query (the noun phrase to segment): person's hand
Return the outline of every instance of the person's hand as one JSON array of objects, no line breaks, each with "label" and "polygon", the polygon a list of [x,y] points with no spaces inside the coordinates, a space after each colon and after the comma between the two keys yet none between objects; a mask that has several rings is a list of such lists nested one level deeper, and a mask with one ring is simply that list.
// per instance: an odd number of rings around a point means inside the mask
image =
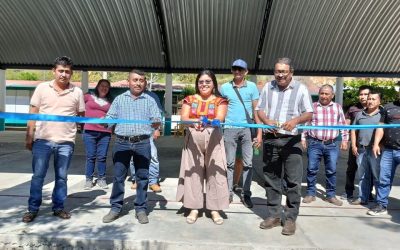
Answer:
[{"label": "person's hand", "polygon": [[381,152],[380,146],[378,145],[374,145],[372,150],[375,157],[375,158],[379,158],[377,157],[380,156]]},{"label": "person's hand", "polygon": [[276,133],[278,131],[279,123],[276,121],[270,120],[266,123],[264,124],[275,127],[277,128],[271,128],[265,129],[265,132],[270,133]]},{"label": "person's hand", "polygon": [[160,132],[157,128],[153,133],[153,139],[156,140],[160,137]]},{"label": "person's hand", "polygon": [[257,136],[253,141],[253,145],[257,148],[259,148],[261,146],[262,142],[262,133],[258,134]]},{"label": "person's hand", "polygon": [[160,127],[161,123],[160,119],[156,118],[155,119],[151,119],[151,127],[154,129],[158,129]]},{"label": "person's hand", "polygon": [[359,155],[358,150],[356,146],[352,146],[352,151],[353,155],[357,157]]},{"label": "person's hand", "polygon": [[33,141],[33,137],[29,135],[27,135],[25,141],[25,148],[31,151],[32,151]]},{"label": "person's hand", "polygon": [[262,140],[257,137],[253,139],[253,147],[258,148],[261,146]]},{"label": "person's hand", "polygon": [[196,121],[193,125],[193,127],[198,131],[204,130],[203,123],[203,117],[200,117],[197,122]]},{"label": "person's hand", "polygon": [[305,151],[307,148],[307,141],[305,140],[301,140],[301,145]]},{"label": "person's hand", "polygon": [[290,120],[282,124],[281,127],[282,129],[290,132],[291,131],[295,128],[297,124],[296,120],[292,119],[293,120]]},{"label": "person's hand", "polygon": [[346,141],[342,141],[340,147],[341,150],[346,151],[348,148],[348,142]]}]

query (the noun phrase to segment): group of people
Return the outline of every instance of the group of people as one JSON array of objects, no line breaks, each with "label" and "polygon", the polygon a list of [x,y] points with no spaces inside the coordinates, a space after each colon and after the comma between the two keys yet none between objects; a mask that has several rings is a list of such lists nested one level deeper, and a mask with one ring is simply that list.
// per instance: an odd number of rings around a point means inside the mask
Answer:
[{"label": "group of people", "polygon": [[[325,127],[349,124],[347,120],[352,115],[351,125],[400,123],[400,102],[389,103],[380,109],[381,94],[368,88],[368,94],[364,97],[365,87],[360,88],[360,109],[351,108],[345,115],[341,106],[333,101],[334,89],[329,85],[323,85],[319,91],[319,100],[313,103],[306,86],[293,78],[294,70],[290,58],[278,58],[274,66],[274,80],[267,82],[260,93],[254,82],[245,79],[248,72],[247,63],[240,59],[234,61],[231,70],[234,78],[219,88],[214,72],[205,69],[196,76],[195,86],[196,94],[184,97],[181,118],[186,127],[176,198],[189,210],[185,221],[190,224],[195,223],[204,204],[214,223],[220,226],[225,221],[219,212],[228,208],[233,199],[235,162],[239,151],[242,165],[242,186],[240,197],[243,204],[249,208],[253,207],[250,188],[253,174],[253,148],[257,149],[263,144],[263,169],[267,202],[267,218],[260,223],[260,228],[267,229],[283,225],[282,234],[293,235],[296,230],[296,222],[301,201],[301,185],[303,172],[302,159],[303,151],[307,150],[308,161],[307,172],[307,193],[302,202],[310,203],[316,200],[316,178],[321,159],[325,160],[326,184],[326,201],[341,207],[342,201],[336,198],[336,166],[340,149],[347,150],[351,138],[351,159],[356,159],[356,165],[348,172],[354,184],[354,169],[358,169],[360,184],[359,198],[350,200],[351,204],[367,204],[373,184],[376,190],[376,205],[367,212],[372,215],[382,214],[386,211],[388,198],[396,167],[400,160],[400,141],[397,134],[398,128],[355,130],[338,130]],[[158,184],[158,158],[154,141],[159,135],[162,109],[158,99],[146,90],[146,77],[143,71],[133,70],[128,74],[129,89],[112,100],[109,95],[110,83],[106,80],[100,80],[93,94],[83,95],[82,91],[69,82],[72,74],[72,61],[67,57],[58,57],[53,68],[55,80],[38,85],[32,97],[30,112],[35,113],[78,116],[83,115],[85,110],[88,117],[103,117],[107,119],[121,119],[146,122],[135,123],[85,124],[83,136],[87,153],[85,189],[93,187],[93,176],[96,160],[98,168],[97,185],[106,189],[105,175],[106,159],[111,133],[115,133],[116,139],[113,149],[113,182],[110,200],[111,209],[103,218],[104,223],[112,222],[120,216],[123,204],[126,177],[130,167],[134,173],[133,181],[136,189],[135,208],[137,221],[143,224],[149,222],[147,214],[147,186]],[[33,153],[32,166],[33,172],[28,210],[23,217],[23,222],[31,222],[37,217],[42,198],[43,181],[47,171],[50,155],[55,154],[55,185],[52,196],[54,216],[69,220],[70,215],[63,206],[67,193],[66,176],[74,146],[76,127],[74,123],[28,121],[26,145]],[[239,125],[253,123],[269,125],[268,129],[257,129],[253,131],[247,126]],[[325,126],[320,128],[299,131],[298,125]],[[351,198],[353,190],[346,184],[346,198]],[[282,194],[286,194],[286,205],[282,206]],[[161,191],[159,186],[150,189],[156,192]],[[227,124],[222,128],[222,121]]]}]

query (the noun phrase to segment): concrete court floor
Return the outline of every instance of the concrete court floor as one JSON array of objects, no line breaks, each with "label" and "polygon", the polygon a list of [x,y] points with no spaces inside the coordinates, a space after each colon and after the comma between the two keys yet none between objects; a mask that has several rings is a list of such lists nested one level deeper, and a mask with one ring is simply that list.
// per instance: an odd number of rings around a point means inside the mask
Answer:
[{"label": "concrete court floor", "polygon": [[[85,155],[80,134],[77,135],[77,142],[69,174],[68,189],[69,194],[65,207],[72,212],[72,218],[64,222],[51,214],[51,192],[54,185],[54,172],[50,166],[45,182],[43,203],[39,215],[34,222],[27,224],[21,222],[22,214],[26,211],[31,174],[31,153],[24,149],[24,131],[0,131],[0,249],[208,249],[212,248],[217,249],[398,249],[400,244],[400,184],[398,171],[390,197],[389,215],[374,217],[366,215],[367,208],[362,206],[352,206],[345,201],[343,207],[336,207],[323,201],[324,191],[324,176],[321,170],[318,179],[318,200],[310,205],[302,204],[297,224],[296,235],[289,237],[281,235],[281,227],[268,230],[260,230],[258,225],[266,215],[265,206],[266,200],[261,178],[262,160],[260,155],[254,159],[255,172],[252,187],[254,207],[248,210],[241,203],[236,195],[230,208],[224,211],[225,223],[220,226],[214,225],[208,215],[204,213],[193,226],[186,223],[181,203],[175,202],[175,196],[183,137],[162,137],[156,142],[159,150],[162,192],[157,194],[149,192],[149,224],[141,225],[134,218],[133,199],[135,195],[127,181],[123,216],[113,223],[103,224],[101,219],[110,209],[109,200],[112,184],[112,166],[111,157],[108,158],[107,181],[110,189],[104,190],[96,186],[90,191],[83,191]],[[342,153],[338,165],[337,176],[338,196],[343,191],[346,166],[346,153]],[[303,177],[303,196],[305,191],[305,177]]]}]

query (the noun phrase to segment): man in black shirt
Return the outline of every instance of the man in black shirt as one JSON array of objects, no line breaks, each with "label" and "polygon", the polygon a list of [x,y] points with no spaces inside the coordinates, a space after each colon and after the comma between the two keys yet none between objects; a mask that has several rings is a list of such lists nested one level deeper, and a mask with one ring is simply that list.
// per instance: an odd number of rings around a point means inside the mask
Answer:
[{"label": "man in black shirt", "polygon": [[[396,168],[400,163],[400,126],[393,128],[376,128],[375,139],[373,148],[373,152],[375,156],[381,155],[379,182],[377,193],[377,206],[371,209],[367,213],[373,216],[387,214],[388,197],[391,189]],[[380,124],[400,124],[400,100],[385,105],[381,114]],[[381,142],[382,138],[384,147],[381,154],[381,150],[379,143]]]},{"label": "man in black shirt", "polygon": [[[346,199],[350,200],[353,199],[353,192],[355,188],[354,183],[357,170],[357,166],[356,157],[353,153],[351,147],[350,147],[349,151],[347,164],[346,177],[345,192],[341,195],[341,199],[346,200]],[[348,124],[352,124],[357,114],[363,110],[367,105],[368,94],[369,94],[371,90],[371,86],[365,85],[361,85],[358,90],[358,96],[359,102],[355,105],[351,106],[348,110],[345,115],[347,125]]]}]

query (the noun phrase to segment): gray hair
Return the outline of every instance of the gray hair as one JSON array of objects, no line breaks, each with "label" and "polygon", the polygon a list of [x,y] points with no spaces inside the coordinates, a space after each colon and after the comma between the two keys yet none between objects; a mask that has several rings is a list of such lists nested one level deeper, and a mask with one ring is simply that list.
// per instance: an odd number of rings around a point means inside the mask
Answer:
[{"label": "gray hair", "polygon": [[276,60],[274,65],[277,64],[284,64],[289,66],[291,74],[292,73],[294,72],[293,63],[291,59],[287,57],[281,57],[283,58],[279,58]]},{"label": "gray hair", "polygon": [[322,89],[326,88],[330,88],[332,92],[333,93],[334,93],[334,89],[332,85],[328,84],[325,84],[321,86],[319,90],[319,93]]}]

